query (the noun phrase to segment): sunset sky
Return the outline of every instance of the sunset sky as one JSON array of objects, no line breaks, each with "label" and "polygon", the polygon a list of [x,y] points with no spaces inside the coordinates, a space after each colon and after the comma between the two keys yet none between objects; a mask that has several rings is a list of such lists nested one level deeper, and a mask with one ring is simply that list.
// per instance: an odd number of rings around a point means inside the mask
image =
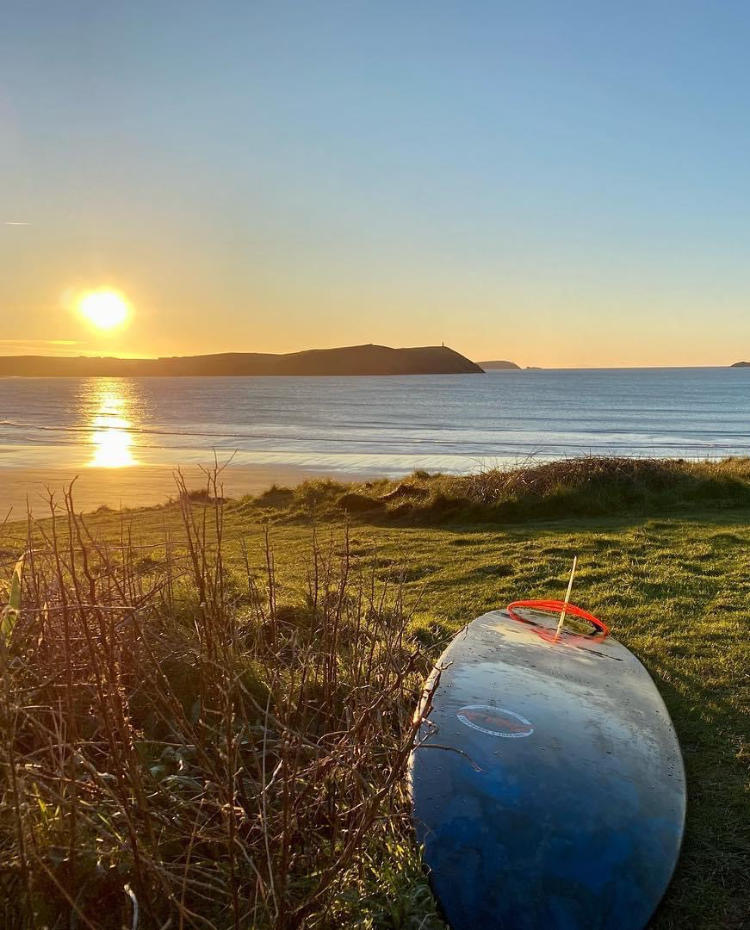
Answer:
[{"label": "sunset sky", "polygon": [[[211,2],[6,0],[0,20],[0,353],[160,355],[227,351],[283,351],[367,342],[403,345],[446,343],[475,359],[510,358],[523,365],[567,366],[727,364],[750,355],[750,53],[750,7],[745,2],[534,2]],[[131,307],[127,322],[104,333],[79,311],[81,295],[104,289],[118,290]]]}]

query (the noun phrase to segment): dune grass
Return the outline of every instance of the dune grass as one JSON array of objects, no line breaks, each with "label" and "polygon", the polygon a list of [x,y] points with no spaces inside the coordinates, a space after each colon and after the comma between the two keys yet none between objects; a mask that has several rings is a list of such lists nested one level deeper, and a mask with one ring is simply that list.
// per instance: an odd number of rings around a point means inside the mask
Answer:
[{"label": "dune grass", "polygon": [[[6,927],[138,927],[441,927],[410,834],[403,773],[422,677],[456,629],[479,613],[520,597],[561,595],[573,553],[580,559],[573,599],[601,615],[650,670],[675,722],[685,758],[689,795],[686,839],[676,877],[651,926],[657,930],[741,930],[750,911],[750,787],[748,783],[750,591],[745,461],[714,466],[594,460],[582,465],[462,479],[424,476],[354,488],[320,482],[226,503],[215,486],[162,507],[120,515],[104,512],[81,519],[62,502],[55,521],[8,525],[0,533],[1,603],[9,602],[18,555],[26,550],[20,611],[0,644],[0,886]],[[582,512],[586,487],[597,489],[598,507],[617,502],[609,511]],[[373,508],[357,499],[382,500]]]},{"label": "dune grass", "polygon": [[341,484],[330,480],[307,481],[295,489],[273,488],[258,497],[244,499],[245,512],[274,520],[298,520],[314,515],[331,519],[343,513],[383,524],[504,523],[575,516],[605,516],[618,513],[685,512],[697,508],[750,506],[750,458],[733,458],[712,462],[597,457],[591,456],[538,464],[531,463],[508,469],[487,469],[465,477],[417,472],[402,481],[371,481],[358,486]]}]

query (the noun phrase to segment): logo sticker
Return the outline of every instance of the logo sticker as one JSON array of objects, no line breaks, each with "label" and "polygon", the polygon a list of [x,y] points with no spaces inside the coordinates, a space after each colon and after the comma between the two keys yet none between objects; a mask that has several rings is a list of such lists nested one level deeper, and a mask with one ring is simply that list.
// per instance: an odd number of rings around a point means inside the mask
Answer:
[{"label": "logo sticker", "polygon": [[466,726],[488,735],[505,738],[521,738],[530,736],[534,731],[532,724],[522,716],[510,710],[477,704],[464,706],[457,713],[458,719]]}]

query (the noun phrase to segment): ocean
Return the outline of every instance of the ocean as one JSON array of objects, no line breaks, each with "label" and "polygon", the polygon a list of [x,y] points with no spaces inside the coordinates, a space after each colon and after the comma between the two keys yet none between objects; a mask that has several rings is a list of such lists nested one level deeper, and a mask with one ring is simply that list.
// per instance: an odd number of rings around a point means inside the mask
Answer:
[{"label": "ocean", "polygon": [[549,370],[500,371],[477,375],[386,377],[314,377],[83,379],[0,379],[0,467],[136,468],[140,465],[185,465],[233,458],[234,464],[295,466],[320,472],[395,476],[417,469],[462,473],[497,465],[584,455],[662,456],[701,459],[750,454],[750,369],[702,368],[698,369]]}]

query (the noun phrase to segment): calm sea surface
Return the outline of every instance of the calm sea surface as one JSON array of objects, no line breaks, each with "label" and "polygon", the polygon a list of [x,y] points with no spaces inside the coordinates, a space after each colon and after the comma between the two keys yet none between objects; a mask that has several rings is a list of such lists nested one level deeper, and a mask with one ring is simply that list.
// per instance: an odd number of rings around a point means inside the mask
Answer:
[{"label": "calm sea surface", "polygon": [[591,454],[708,458],[750,454],[750,369],[695,369],[585,370],[499,372],[479,375],[391,377],[60,379],[0,379],[0,467],[131,467],[140,464],[188,464],[210,460],[214,449],[223,460],[235,451],[235,464],[287,464],[335,472],[397,474],[419,468],[463,473],[490,464]]}]

